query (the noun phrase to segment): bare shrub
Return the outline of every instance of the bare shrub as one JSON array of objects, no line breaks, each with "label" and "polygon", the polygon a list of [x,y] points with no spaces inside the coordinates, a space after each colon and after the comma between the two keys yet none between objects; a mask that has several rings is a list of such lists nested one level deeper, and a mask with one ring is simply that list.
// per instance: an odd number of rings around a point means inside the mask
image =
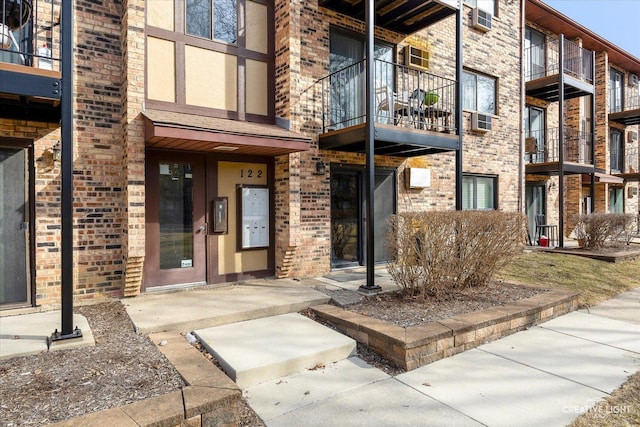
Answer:
[{"label": "bare shrub", "polygon": [[441,297],[450,289],[486,285],[497,271],[521,251],[526,233],[526,219],[522,214],[491,211],[439,211],[408,213],[392,217],[389,224],[389,235],[387,241],[388,254],[394,254],[388,264],[390,274],[402,289],[410,295],[434,296]]},{"label": "bare shrub", "polygon": [[583,240],[585,248],[599,248],[609,246],[615,247],[629,244],[631,240],[637,233],[636,223],[637,219],[634,214],[594,213],[595,214],[582,215],[576,216],[576,226],[574,230],[574,236],[579,240]]}]

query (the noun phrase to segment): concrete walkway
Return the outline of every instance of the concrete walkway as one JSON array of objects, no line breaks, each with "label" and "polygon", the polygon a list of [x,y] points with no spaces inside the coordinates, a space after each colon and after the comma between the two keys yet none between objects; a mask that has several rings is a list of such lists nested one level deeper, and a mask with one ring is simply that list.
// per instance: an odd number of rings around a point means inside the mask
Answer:
[{"label": "concrete walkway", "polygon": [[363,425],[415,425],[562,426],[568,424],[618,387],[640,368],[640,287],[591,309],[592,314],[581,312],[571,313],[530,329],[403,374],[394,378],[354,357],[328,365],[323,369],[309,370],[245,388],[245,396],[252,407],[268,426]]}]

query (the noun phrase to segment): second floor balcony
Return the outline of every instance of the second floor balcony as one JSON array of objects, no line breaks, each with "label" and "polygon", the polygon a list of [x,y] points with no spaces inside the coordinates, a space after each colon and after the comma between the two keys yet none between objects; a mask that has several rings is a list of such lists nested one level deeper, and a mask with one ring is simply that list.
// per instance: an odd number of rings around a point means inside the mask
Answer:
[{"label": "second floor balcony", "polygon": [[583,48],[571,41],[567,40],[561,35],[559,39],[551,39],[546,43],[527,47],[524,52],[524,74],[526,91],[527,95],[548,101],[557,102],[560,97],[560,81],[564,81],[564,99],[569,99],[594,93],[594,56],[593,52]]},{"label": "second floor balcony", "polygon": [[616,175],[629,181],[640,181],[640,165],[638,151],[638,145],[628,146],[624,148],[623,152],[614,149],[610,151],[610,171],[612,175]]},{"label": "second floor balcony", "polygon": [[61,46],[60,17],[62,0],[0,0],[0,117],[27,120],[35,120],[49,122],[58,122],[60,117],[59,104],[61,93]]},{"label": "second floor balcony", "polygon": [[587,173],[593,172],[594,168],[592,153],[592,134],[569,128],[564,128],[564,136],[561,142],[559,127],[544,130],[527,132],[525,139],[525,153],[526,173],[530,174],[551,175],[558,174],[560,170],[560,150],[562,149],[562,155],[563,171],[568,174]]},{"label": "second floor balcony", "polygon": [[[408,157],[458,149],[458,131],[455,126],[456,108],[456,81],[402,65],[375,59],[374,68],[375,81],[373,90],[375,138],[375,154]],[[306,109],[315,111],[320,127],[319,145],[321,149],[356,152],[365,152],[365,130],[366,116],[365,97],[366,89],[365,72],[366,60],[362,60],[330,74],[317,82],[311,90],[312,95],[306,100],[312,104]]]},{"label": "second floor balcony", "polygon": [[640,90],[636,84],[635,88],[629,90],[629,92],[624,98],[616,93],[612,90],[610,94],[610,107],[609,120],[617,122],[627,126],[637,125],[640,124]]}]

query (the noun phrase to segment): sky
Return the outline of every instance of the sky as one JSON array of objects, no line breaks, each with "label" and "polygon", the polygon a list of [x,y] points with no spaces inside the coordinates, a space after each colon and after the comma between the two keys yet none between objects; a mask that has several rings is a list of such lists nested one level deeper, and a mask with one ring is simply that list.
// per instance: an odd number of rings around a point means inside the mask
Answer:
[{"label": "sky", "polygon": [[640,59],[640,0],[542,0],[548,5],[621,48]]}]

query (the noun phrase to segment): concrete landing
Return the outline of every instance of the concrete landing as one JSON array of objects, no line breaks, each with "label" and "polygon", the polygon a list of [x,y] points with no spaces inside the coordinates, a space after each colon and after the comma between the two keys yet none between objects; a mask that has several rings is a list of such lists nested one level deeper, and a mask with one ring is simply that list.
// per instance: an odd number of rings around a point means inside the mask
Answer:
[{"label": "concrete landing", "polygon": [[177,292],[147,293],[134,298],[121,300],[138,332],[143,334],[168,331],[188,331],[222,325],[276,315],[301,311],[311,306],[329,302],[329,296],[301,284],[293,280],[283,279],[279,280],[265,280],[209,289],[184,290]]},{"label": "concrete landing", "polygon": [[195,330],[194,334],[198,337],[208,351],[216,357],[227,374],[241,387],[246,387],[301,371],[347,358],[355,352],[356,344],[354,340],[344,336],[304,316],[294,313],[280,315],[204,329]]},{"label": "concrete landing", "polygon": [[[56,329],[61,330],[61,311],[56,311],[0,317],[0,360],[20,356],[25,356],[48,351],[47,340]],[[50,350],[57,350],[91,346],[95,345],[93,334],[85,317],[78,314],[73,314],[73,327],[78,327],[83,333],[82,337],[65,340],[52,343]]]}]

